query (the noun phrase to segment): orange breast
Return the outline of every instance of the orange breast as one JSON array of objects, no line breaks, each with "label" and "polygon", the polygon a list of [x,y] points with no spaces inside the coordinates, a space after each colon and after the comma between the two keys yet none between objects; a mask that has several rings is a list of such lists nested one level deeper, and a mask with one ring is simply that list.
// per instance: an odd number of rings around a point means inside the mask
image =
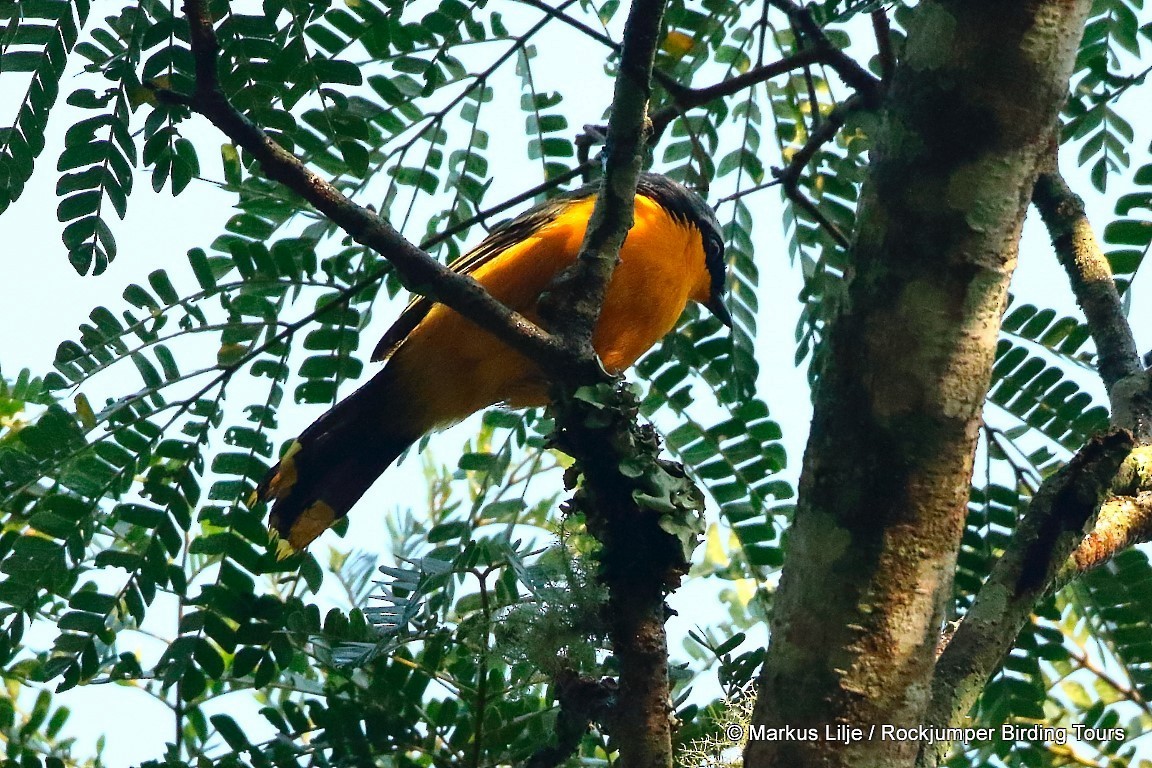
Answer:
[{"label": "orange breast", "polygon": [[[467,319],[441,305],[435,305],[386,365],[394,369],[406,402],[393,403],[399,419],[421,432],[459,420],[478,410],[503,401],[515,407],[541,405],[547,402],[547,385],[536,366]],[[671,218],[660,206],[646,197],[637,197],[635,223],[621,251],[621,261],[614,272],[592,342],[607,369],[616,373],[627,368],[675,326],[689,299],[704,301],[708,296],[709,281],[699,231]],[[572,263],[580,249],[594,201],[590,199],[573,204],[562,216],[473,272],[473,276],[496,298],[536,322],[536,301],[557,273]]]}]

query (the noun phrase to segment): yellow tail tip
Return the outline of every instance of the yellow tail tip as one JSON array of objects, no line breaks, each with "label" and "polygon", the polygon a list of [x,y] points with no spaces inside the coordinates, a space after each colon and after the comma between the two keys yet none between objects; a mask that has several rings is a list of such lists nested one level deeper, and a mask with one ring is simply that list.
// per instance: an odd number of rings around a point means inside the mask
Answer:
[{"label": "yellow tail tip", "polygon": [[297,551],[286,539],[282,539],[277,536],[276,539],[276,557],[277,561],[281,561],[295,554]]},{"label": "yellow tail tip", "polygon": [[248,506],[252,507],[262,498],[273,501],[285,498],[290,492],[297,481],[298,477],[294,456],[302,449],[302,444],[294,440],[280,459],[273,472],[249,496]]},{"label": "yellow tail tip", "polygon": [[283,527],[275,512],[270,516],[269,527],[270,541],[276,541],[276,555],[278,560],[284,559],[292,554],[303,550],[314,540],[335,523],[338,518],[334,509],[322,500],[317,500],[310,505],[291,522],[285,534],[279,534]]}]

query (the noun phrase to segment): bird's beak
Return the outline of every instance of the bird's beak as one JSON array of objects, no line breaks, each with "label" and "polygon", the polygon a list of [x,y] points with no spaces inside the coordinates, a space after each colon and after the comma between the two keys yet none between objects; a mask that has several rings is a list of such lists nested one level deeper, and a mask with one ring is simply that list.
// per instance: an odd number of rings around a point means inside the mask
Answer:
[{"label": "bird's beak", "polygon": [[720,296],[715,296],[709,300],[705,306],[718,320],[726,326],[731,329],[733,321],[729,312]]}]

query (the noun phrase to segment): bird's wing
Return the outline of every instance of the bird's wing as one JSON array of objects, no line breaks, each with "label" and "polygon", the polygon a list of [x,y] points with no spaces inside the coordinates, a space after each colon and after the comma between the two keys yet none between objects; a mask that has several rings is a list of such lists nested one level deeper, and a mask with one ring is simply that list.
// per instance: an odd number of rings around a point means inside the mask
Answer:
[{"label": "bird's wing", "polygon": [[[586,186],[557,196],[511,219],[496,225],[486,238],[473,249],[462,255],[448,265],[452,271],[463,274],[469,274],[498,256],[510,247],[523,241],[557,218],[572,201],[581,199],[594,192],[595,188]],[[373,351],[371,361],[387,360],[403,343],[429,312],[436,302],[424,296],[414,296],[397,320],[384,334]]]}]

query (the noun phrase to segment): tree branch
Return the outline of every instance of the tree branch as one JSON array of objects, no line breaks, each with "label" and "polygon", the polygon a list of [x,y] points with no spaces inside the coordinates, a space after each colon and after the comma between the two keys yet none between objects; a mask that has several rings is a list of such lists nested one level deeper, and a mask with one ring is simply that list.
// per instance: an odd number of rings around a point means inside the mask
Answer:
[{"label": "tree branch", "polygon": [[880,8],[871,12],[870,16],[876,41],[881,73],[881,83],[889,83],[896,66],[896,57],[892,44],[890,24],[885,8]]},{"label": "tree branch", "polygon": [[674,103],[653,113],[651,118],[654,136],[660,136],[672,120],[690,109],[701,106],[723,97],[733,95],[777,76],[805,66],[824,61],[824,52],[814,47],[783,58],[777,61],[757,67],[737,76],[706,87],[692,89],[669,79],[661,79],[660,82],[672,99]]},{"label": "tree branch", "polygon": [[571,351],[591,349],[592,334],[601,310],[606,289],[619,258],[619,251],[633,222],[635,192],[642,167],[646,138],[650,124],[647,117],[651,74],[659,41],[664,4],[662,0],[634,0],[626,26],[607,137],[605,174],[576,263],[554,281],[540,303],[540,314],[562,338]]},{"label": "tree branch", "polygon": [[[697,88],[690,88],[676,84],[669,92],[680,109],[685,110],[706,104],[716,99],[731,95],[790,71],[823,61],[821,52],[813,47],[782,58],[776,61],[756,67],[742,74],[705,87]],[[654,123],[671,108],[665,108],[654,114],[652,119]]]},{"label": "tree branch", "polygon": [[833,140],[845,123],[851,113],[863,108],[866,100],[858,93],[835,107],[811,134],[801,149],[794,154],[784,169],[772,169],[773,176],[777,179],[788,198],[796,205],[804,209],[806,213],[831,235],[842,248],[847,248],[850,244],[848,236],[817,207],[799,188],[799,178],[806,167],[821,147]]},{"label": "tree branch", "polygon": [[1112,496],[1103,505],[1092,530],[1079,544],[1069,559],[1063,563],[1054,580],[1053,589],[1059,589],[1081,574],[1104,564],[1119,552],[1136,544],[1152,540],[1152,445],[1143,445],[1134,449],[1123,463],[1112,482]]},{"label": "tree branch", "polygon": [[[1135,442],[1129,432],[1120,430],[1092,439],[1069,463],[1043,483],[1019,525],[1008,550],[994,565],[990,574],[938,661],[932,683],[932,699],[924,722],[934,726],[959,726],[1030,616],[1037,601],[1047,593],[1055,581],[1060,564],[1077,557],[1085,526],[1098,514]],[[919,766],[935,765],[951,745],[940,743],[922,749]]]},{"label": "tree branch", "polygon": [[581,676],[570,670],[563,670],[553,678],[555,697],[559,704],[555,728],[555,744],[537,750],[526,762],[525,768],[557,768],[567,762],[578,750],[582,739],[592,722],[607,722],[611,717],[616,705],[617,685],[610,677],[599,680]]},{"label": "tree branch", "polygon": [[1057,169],[1054,147],[1045,171],[1039,175],[1031,199],[1039,211],[1050,234],[1055,251],[1069,278],[1078,303],[1084,312],[1097,351],[1099,372],[1110,399],[1113,424],[1133,430],[1141,443],[1152,442],[1152,379],[1144,369],[1107,260],[1101,249],[1086,215],[1083,202],[1070,188]]},{"label": "tree branch", "polygon": [[1102,507],[1093,530],[1084,538],[1055,577],[1055,588],[1059,588],[1085,573],[1103,565],[1120,552],[1137,544],[1152,540],[1152,491],[1143,491],[1134,496],[1120,496],[1109,499]]},{"label": "tree branch", "polygon": [[555,339],[522,316],[494,299],[471,277],[456,273],[407,241],[384,219],[371,210],[351,201],[333,185],[317,175],[236,109],[220,89],[217,73],[219,46],[205,0],[186,0],[184,9],[188,19],[196,79],[195,92],[190,98],[162,91],[163,97],[182,103],[206,118],[259,162],[267,176],[289,188],[347,232],[354,240],[379,252],[392,263],[402,284],[410,290],[445,304],[499,337],[515,349],[551,368],[571,364],[566,351]]},{"label": "tree branch", "polygon": [[[1099,371],[1111,401],[1114,433],[1090,441],[1066,466],[1041,485],[1020,522],[1008,552],[998,561],[941,656],[933,682],[933,696],[926,723],[939,726],[959,726],[991,675],[995,672],[1040,598],[1104,563],[1121,550],[1152,538],[1152,447],[1135,445],[1152,441],[1152,383],[1143,367],[1109,267],[1087,219],[1082,201],[1059,174],[1053,145],[1031,195],[1049,231],[1055,251],[1068,276],[1097,348]],[[921,754],[921,765],[935,765],[950,745],[941,744]]]},{"label": "tree branch", "polygon": [[879,105],[883,92],[882,83],[856,61],[830,42],[823,30],[815,21],[809,9],[800,5],[792,0],[768,0],[771,5],[786,14],[793,25],[810,41],[812,48],[821,54],[820,60],[832,68],[846,84],[863,97],[868,107],[873,108]]}]

